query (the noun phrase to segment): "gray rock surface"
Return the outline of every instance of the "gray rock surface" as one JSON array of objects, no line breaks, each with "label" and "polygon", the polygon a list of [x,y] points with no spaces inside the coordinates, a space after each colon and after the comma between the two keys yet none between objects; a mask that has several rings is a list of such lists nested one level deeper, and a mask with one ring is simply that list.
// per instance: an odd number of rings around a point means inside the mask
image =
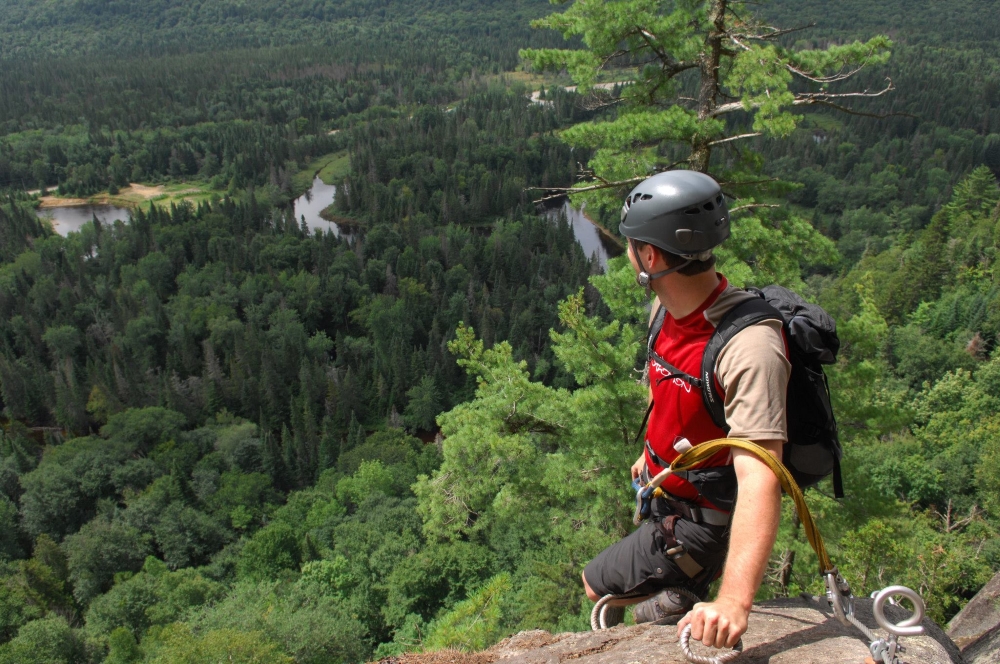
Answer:
[{"label": "gray rock surface", "polygon": [[967,647],[962,652],[963,656],[967,664],[1000,664],[1000,628],[995,628]]},{"label": "gray rock surface", "polygon": [[947,633],[962,650],[963,655],[969,664],[1000,664],[1000,573],[998,573],[977,594],[949,623]]},{"label": "gray rock surface", "polygon": [[[857,630],[845,627],[829,614],[820,610],[821,604],[805,599],[784,599],[759,604],[754,608],[744,640],[744,651],[736,663],[800,664],[863,663],[869,654],[868,644]],[[503,664],[559,664],[568,659],[579,660],[579,664],[686,664],[673,626],[636,626],[589,633],[550,635],[545,632],[525,632],[499,644],[492,649]],[[930,621],[925,621],[928,635],[902,640],[906,649],[905,660],[909,664],[957,664],[963,662],[960,652],[942,631]],[[856,613],[863,623],[874,626],[870,600],[856,600]],[[906,617],[908,612],[888,606],[887,617],[897,621]],[[710,656],[712,651],[697,644],[695,652]]]},{"label": "gray rock surface", "polygon": [[[641,625],[628,627],[622,626],[598,632],[552,634],[539,630],[522,632],[501,642],[487,651],[469,654],[452,651],[403,656],[388,664],[570,664],[652,664],[688,664],[678,644],[676,627]],[[856,629],[843,626],[826,609],[825,602],[797,598],[771,601],[755,605],[744,641],[744,652],[733,664],[863,664],[869,655],[868,644]],[[900,641],[905,648],[902,659],[907,664],[966,664],[957,647],[932,620],[925,620],[926,635],[918,637],[905,637]],[[863,623],[875,627],[870,599],[856,601],[856,613]],[[886,612],[888,619],[898,622],[910,614],[895,606],[888,606]],[[712,651],[694,643],[695,653],[711,655]]]}]

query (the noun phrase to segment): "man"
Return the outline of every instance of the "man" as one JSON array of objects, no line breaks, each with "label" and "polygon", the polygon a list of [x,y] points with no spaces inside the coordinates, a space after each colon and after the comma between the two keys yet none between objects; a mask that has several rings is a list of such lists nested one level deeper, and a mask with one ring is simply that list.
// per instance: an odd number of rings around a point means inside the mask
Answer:
[{"label": "man", "polygon": [[[779,526],[781,490],[777,478],[760,459],[740,449],[715,455],[685,479],[672,474],[661,487],[669,496],[654,500],[651,517],[629,536],[600,553],[584,570],[583,581],[588,597],[595,602],[606,594],[634,596],[612,602],[613,607],[640,602],[634,612],[637,622],[667,622],[686,613],[678,624],[678,633],[690,623],[693,638],[713,647],[733,647],[746,630],[752,600],[762,580]],[[729,213],[720,187],[710,176],[690,171],[671,171],[651,176],[633,190],[624,204],[620,229],[628,240],[628,253],[640,284],[656,293],[653,317],[662,305],[663,327],[653,342],[649,366],[651,409],[643,452],[630,471],[645,484],[689,446],[727,436],[705,408],[698,378],[705,347],[718,323],[732,307],[755,296],[730,286],[723,276],[715,272],[712,250],[729,236]],[[767,320],[739,332],[724,347],[715,365],[716,386],[723,399],[729,437],[752,440],[779,459],[787,433],[785,406],[790,369],[780,321]],[[695,604],[665,587],[682,587],[701,597],[722,568],[722,582],[715,601]]]}]

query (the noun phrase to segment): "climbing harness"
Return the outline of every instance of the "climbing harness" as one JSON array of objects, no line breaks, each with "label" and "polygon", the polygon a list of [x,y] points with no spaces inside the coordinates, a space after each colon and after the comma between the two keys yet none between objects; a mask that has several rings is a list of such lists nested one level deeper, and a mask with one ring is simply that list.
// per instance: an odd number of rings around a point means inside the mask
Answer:
[{"label": "climbing harness", "polygon": [[[873,594],[873,614],[878,625],[888,633],[888,637],[880,637],[857,618],[850,586],[831,561],[820,533],[807,507],[803,493],[787,468],[769,452],[751,441],[727,438],[702,443],[683,452],[672,463],[643,486],[637,487],[637,501],[634,521],[637,525],[650,514],[649,504],[652,499],[664,495],[661,485],[671,474],[691,470],[724,448],[738,448],[753,454],[769,467],[778,479],[783,489],[792,499],[807,539],[819,559],[820,572],[825,581],[827,599],[836,618],[845,625],[857,628],[870,642],[870,652],[876,664],[901,664],[898,654],[903,650],[898,641],[899,637],[924,634],[924,629],[920,624],[924,616],[925,608],[922,598],[913,590],[903,586],[891,586]],[[689,648],[690,625],[681,633],[681,647],[688,660],[695,664],[724,664],[738,657],[742,649],[742,640],[732,651],[713,657],[696,656]],[[903,596],[913,604],[914,614],[899,623],[891,623],[885,616],[884,609],[886,602],[895,603],[894,596]],[[638,596],[634,595],[607,595],[598,601],[591,616],[591,627],[596,630],[608,628],[603,613],[611,601],[617,599],[633,599]],[[674,587],[669,589],[690,596],[684,589]]]}]

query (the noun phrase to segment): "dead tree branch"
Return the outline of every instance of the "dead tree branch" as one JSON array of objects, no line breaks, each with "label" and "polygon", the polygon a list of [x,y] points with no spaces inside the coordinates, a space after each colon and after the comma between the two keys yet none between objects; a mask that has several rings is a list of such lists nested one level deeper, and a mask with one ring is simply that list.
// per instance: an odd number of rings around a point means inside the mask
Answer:
[{"label": "dead tree branch", "polygon": [[758,208],[779,208],[782,206],[775,204],[749,204],[745,205],[739,206],[729,209],[730,216],[734,214],[741,211]]},{"label": "dead tree branch", "polygon": [[712,147],[730,142],[754,137],[761,136],[763,132],[753,132],[755,133],[750,133],[733,136],[713,141],[707,144]]},{"label": "dead tree branch", "polygon": [[766,34],[759,34],[755,35],[749,34],[735,34],[734,36],[745,39],[753,40],[768,41],[779,38],[788,34],[809,29],[816,27],[817,23],[813,22],[802,26],[784,29],[779,29],[772,26],[758,26],[762,29],[771,31]]},{"label": "dead tree branch", "polygon": [[[810,93],[796,93],[792,105],[796,106],[811,105],[822,105],[829,106],[850,114],[882,118],[894,116],[904,116],[915,117],[910,114],[896,112],[885,114],[874,114],[853,110],[838,104],[832,100],[849,99],[870,99],[880,97],[895,89],[891,79],[887,79],[888,83],[885,88],[876,92],[870,92],[866,90],[860,92],[842,93],[830,93],[826,92]],[[712,113],[714,117],[741,110],[751,110],[760,107],[761,103],[750,103],[750,109],[746,109],[742,101],[735,101],[717,106]]]}]

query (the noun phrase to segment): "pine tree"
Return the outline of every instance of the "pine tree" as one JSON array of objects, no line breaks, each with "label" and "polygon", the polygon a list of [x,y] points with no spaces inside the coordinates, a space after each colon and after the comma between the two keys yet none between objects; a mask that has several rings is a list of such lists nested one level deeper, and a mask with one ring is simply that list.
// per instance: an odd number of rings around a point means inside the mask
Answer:
[{"label": "pine tree", "polygon": [[[654,172],[680,166],[704,172],[715,171],[730,185],[757,178],[739,177],[749,164],[733,148],[739,141],[759,136],[788,137],[802,118],[792,113],[794,107],[821,106],[847,110],[842,103],[862,97],[878,97],[894,89],[890,80],[880,92],[832,92],[829,86],[852,77],[864,67],[887,62],[891,42],[886,36],[812,51],[787,47],[781,38],[797,30],[784,30],[767,24],[754,13],[756,3],[743,0],[706,0],[698,2],[603,1],[574,0],[566,11],[535,21],[532,27],[558,30],[567,39],[582,39],[585,49],[524,49],[520,54],[538,70],[567,70],[582,93],[591,95],[594,107],[616,109],[615,117],[578,125],[563,132],[561,137],[575,147],[594,149],[588,181],[576,190],[594,192],[591,199],[606,205],[620,205],[620,190],[639,182]],[[737,161],[734,169],[711,159],[718,148],[730,148],[729,158]],[[624,84],[608,90],[600,81],[607,77]]]}]

